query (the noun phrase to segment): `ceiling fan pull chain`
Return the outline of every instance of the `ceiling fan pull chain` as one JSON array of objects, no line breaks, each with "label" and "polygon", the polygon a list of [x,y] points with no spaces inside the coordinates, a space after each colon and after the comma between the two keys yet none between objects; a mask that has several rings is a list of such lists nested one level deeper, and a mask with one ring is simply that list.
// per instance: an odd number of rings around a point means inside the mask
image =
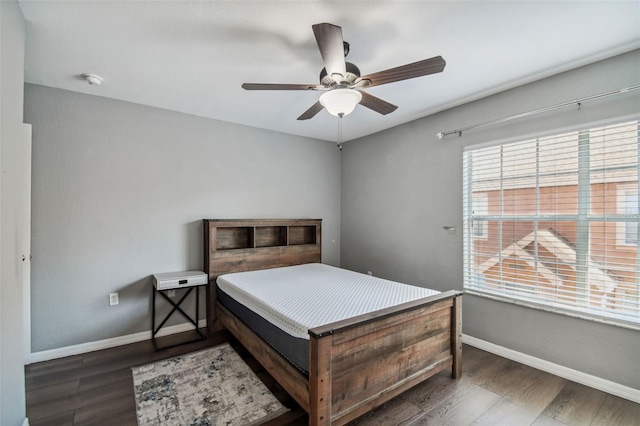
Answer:
[{"label": "ceiling fan pull chain", "polygon": [[337,147],[338,147],[341,152],[342,150],[342,142],[343,138],[342,131],[342,123],[343,115],[339,115],[339,134]]}]

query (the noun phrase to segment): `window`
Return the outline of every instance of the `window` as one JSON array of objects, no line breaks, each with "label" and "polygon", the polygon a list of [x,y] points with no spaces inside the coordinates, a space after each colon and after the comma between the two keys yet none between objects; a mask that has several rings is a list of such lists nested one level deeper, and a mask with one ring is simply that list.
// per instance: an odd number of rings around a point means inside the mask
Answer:
[{"label": "window", "polygon": [[[631,186],[623,185],[618,188],[618,213],[623,215],[632,217],[638,214],[639,210],[638,197],[638,191],[637,186]],[[637,233],[638,229],[638,223],[631,221],[620,222],[618,226],[618,245],[623,246],[628,246],[637,247],[638,237]]]},{"label": "window", "polygon": [[[472,216],[479,218],[488,215],[488,194],[485,192],[478,193],[473,193],[473,205]],[[473,236],[477,238],[487,238],[487,225],[482,219],[478,219],[473,221],[471,225],[473,229]]]},{"label": "window", "polygon": [[562,312],[640,328],[640,256],[637,251],[639,231],[638,167],[639,121],[633,121],[500,145],[467,148],[463,155],[464,187],[464,288],[471,293]]}]

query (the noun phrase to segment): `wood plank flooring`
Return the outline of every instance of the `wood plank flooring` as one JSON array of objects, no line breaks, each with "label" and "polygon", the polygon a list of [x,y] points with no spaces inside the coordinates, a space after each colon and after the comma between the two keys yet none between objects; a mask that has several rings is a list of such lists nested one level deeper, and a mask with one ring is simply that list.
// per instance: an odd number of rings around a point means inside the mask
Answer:
[{"label": "wood plank flooring", "polygon": [[[429,425],[524,425],[543,426],[576,425],[619,425],[640,426],[640,405],[497,356],[469,346],[463,346],[463,376],[458,380],[450,379],[450,372],[442,372],[353,422],[352,426]],[[290,412],[268,423],[268,426],[307,425],[307,416],[245,349],[226,332],[216,332],[204,341],[184,345],[156,352],[148,341],[25,366],[27,414],[31,426],[84,425],[136,425],[135,405],[131,367],[220,344],[228,341],[284,405],[291,408]],[[161,346],[192,338],[188,333],[164,337]]]}]

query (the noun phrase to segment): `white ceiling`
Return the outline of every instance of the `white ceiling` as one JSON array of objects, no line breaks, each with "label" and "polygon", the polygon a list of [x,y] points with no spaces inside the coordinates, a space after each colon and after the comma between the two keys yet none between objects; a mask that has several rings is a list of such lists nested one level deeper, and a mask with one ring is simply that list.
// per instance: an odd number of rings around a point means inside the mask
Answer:
[{"label": "white ceiling", "polygon": [[[262,128],[332,141],[338,141],[338,119],[323,111],[308,121],[296,121],[297,117],[317,101],[321,91],[244,91],[241,83],[318,83],[318,75],[323,66],[310,25],[327,21],[342,27],[344,39],[352,45],[348,60],[356,64],[364,75],[442,54],[448,65],[442,73],[370,88],[368,92],[400,107],[385,117],[361,106],[343,120],[343,141],[364,136],[491,94],[640,47],[640,1],[204,1],[21,1],[20,5],[28,25],[25,78],[27,82],[106,97]],[[79,75],[93,72],[105,78],[102,86],[89,86]]]}]

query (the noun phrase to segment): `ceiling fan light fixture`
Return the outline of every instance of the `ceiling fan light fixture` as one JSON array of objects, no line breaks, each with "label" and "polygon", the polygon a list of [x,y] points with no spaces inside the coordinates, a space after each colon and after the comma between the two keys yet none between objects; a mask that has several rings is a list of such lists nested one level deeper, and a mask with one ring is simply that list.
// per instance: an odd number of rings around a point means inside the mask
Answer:
[{"label": "ceiling fan light fixture", "polygon": [[361,101],[362,95],[358,90],[352,89],[344,88],[342,89],[337,89],[331,90],[321,95],[319,99],[320,104],[327,109],[330,114],[337,116],[342,116],[350,114],[354,109],[357,104]]}]

